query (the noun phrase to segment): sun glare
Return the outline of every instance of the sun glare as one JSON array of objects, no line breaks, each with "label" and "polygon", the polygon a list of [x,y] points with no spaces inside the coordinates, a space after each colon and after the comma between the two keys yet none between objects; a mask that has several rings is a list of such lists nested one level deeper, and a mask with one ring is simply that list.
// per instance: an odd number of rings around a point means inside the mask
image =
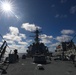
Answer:
[{"label": "sun glare", "polygon": [[1,0],[0,3],[0,9],[2,14],[9,17],[9,16],[13,16],[17,18],[18,20],[18,17],[15,13],[16,6],[14,5],[14,1],[10,0],[3,0],[5,1]]},{"label": "sun glare", "polygon": [[7,1],[1,1],[1,11],[5,13],[9,13],[7,14],[11,13],[12,9],[13,11],[13,6],[11,2]]},{"label": "sun glare", "polygon": [[6,12],[11,12],[12,10],[11,4],[6,2],[2,4],[2,10]]}]

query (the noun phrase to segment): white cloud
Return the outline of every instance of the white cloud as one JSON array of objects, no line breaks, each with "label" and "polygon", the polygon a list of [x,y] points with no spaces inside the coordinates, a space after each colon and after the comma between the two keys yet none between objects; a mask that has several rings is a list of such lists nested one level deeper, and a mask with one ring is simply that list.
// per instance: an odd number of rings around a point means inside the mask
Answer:
[{"label": "white cloud", "polygon": [[74,30],[62,30],[61,33],[64,34],[74,34]]},{"label": "white cloud", "polygon": [[60,45],[60,42],[55,42],[57,43],[53,43],[49,44],[49,48],[48,46],[49,50],[49,51],[53,51],[54,52],[55,51],[57,46]]},{"label": "white cloud", "polygon": [[17,27],[10,26],[12,27],[9,27],[10,34],[14,35],[18,35],[19,33],[19,31]]},{"label": "white cloud", "polygon": [[5,39],[9,46],[9,49],[8,47],[7,50],[8,52],[10,47],[10,49],[13,49],[11,50],[18,49],[19,52],[26,52],[27,46],[28,46],[28,42],[24,41],[26,42],[23,42],[23,39],[26,39],[26,35],[19,32],[19,29],[16,27],[11,27],[13,26],[9,27],[9,33],[8,33],[2,37]]},{"label": "white cloud", "polygon": [[14,35],[12,35],[9,33],[8,33],[2,37],[5,39],[12,40],[14,37]]},{"label": "white cloud", "polygon": [[76,5],[74,6],[72,6],[70,10],[71,15],[72,14],[76,13]]},{"label": "white cloud", "polygon": [[22,38],[26,39],[26,38],[25,34],[20,33],[19,36]]},{"label": "white cloud", "polygon": [[7,40],[18,41],[18,42],[22,40],[22,38],[21,37],[17,35],[13,35],[9,33],[8,33],[2,37]]},{"label": "white cloud", "polygon": [[41,27],[35,25],[35,24],[23,23],[21,27],[22,28],[23,28],[28,31],[35,31],[37,26],[38,29],[41,29]]},{"label": "white cloud", "polygon": [[7,40],[5,41],[9,44],[13,44],[12,43],[14,44],[15,42],[11,40]]},{"label": "white cloud", "polygon": [[59,45],[61,43],[59,42],[49,45],[52,47],[55,47]]},{"label": "white cloud", "polygon": [[42,42],[46,44],[49,43],[51,43],[51,41],[53,38],[53,36],[47,36],[46,34],[42,34],[41,36],[40,34],[41,42]]},{"label": "white cloud", "polygon": [[13,26],[9,27],[9,33],[8,33],[2,37],[8,41],[8,39],[10,43],[10,40],[12,44],[12,41],[17,41],[18,42],[22,41],[22,37],[23,39],[27,39],[26,38],[25,34],[23,34],[19,33],[19,31],[17,27],[11,27]]},{"label": "white cloud", "polygon": [[21,41],[17,43],[24,45],[28,45],[28,43],[27,42],[23,42]]},{"label": "white cloud", "polygon": [[56,39],[57,41],[62,42],[68,41],[72,39],[72,37],[67,35],[63,35],[61,36],[57,36]]},{"label": "white cloud", "polygon": [[[26,53],[26,50],[27,50],[27,45],[23,45],[23,44],[22,45],[17,45],[17,44],[9,45],[9,48],[7,48],[7,50],[5,51],[10,52],[10,49],[12,50],[12,53],[13,53],[14,49],[17,49],[18,50],[18,53]],[[11,48],[9,49],[9,48]]]},{"label": "white cloud", "polygon": [[50,45],[49,50],[49,51],[54,52],[56,49],[56,47],[51,47]]},{"label": "white cloud", "polygon": [[34,40],[25,40],[29,43],[33,41]]}]

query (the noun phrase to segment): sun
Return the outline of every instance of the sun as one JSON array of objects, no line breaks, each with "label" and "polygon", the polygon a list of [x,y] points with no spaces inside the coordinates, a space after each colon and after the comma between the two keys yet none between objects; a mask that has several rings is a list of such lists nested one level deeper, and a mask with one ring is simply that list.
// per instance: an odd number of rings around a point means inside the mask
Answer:
[{"label": "sun", "polygon": [[17,18],[17,19],[20,18],[16,15],[15,11],[17,10],[14,10],[18,8],[15,6],[15,2],[11,0],[1,0],[0,3],[0,8],[1,14],[7,16],[8,17],[12,16],[13,18],[13,16]]},{"label": "sun", "polygon": [[8,14],[12,12],[13,10],[13,6],[11,2],[9,1],[1,1],[1,11],[5,13],[9,13]]},{"label": "sun", "polygon": [[2,3],[2,7],[1,5],[3,11],[7,12],[11,12],[12,11],[12,7],[10,3],[6,2]]}]

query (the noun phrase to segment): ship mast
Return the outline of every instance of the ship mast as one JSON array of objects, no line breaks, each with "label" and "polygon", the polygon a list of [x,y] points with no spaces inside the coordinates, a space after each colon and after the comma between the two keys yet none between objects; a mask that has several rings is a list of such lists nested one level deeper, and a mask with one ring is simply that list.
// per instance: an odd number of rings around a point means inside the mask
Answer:
[{"label": "ship mast", "polygon": [[35,33],[35,35],[33,36],[30,37],[34,37],[35,44],[39,43],[39,34],[40,32],[37,26],[36,29],[33,33]]},{"label": "ship mast", "polygon": [[35,40],[34,38],[35,42],[35,43],[39,43],[39,34],[40,32],[37,27],[35,33],[34,31],[35,35]]}]

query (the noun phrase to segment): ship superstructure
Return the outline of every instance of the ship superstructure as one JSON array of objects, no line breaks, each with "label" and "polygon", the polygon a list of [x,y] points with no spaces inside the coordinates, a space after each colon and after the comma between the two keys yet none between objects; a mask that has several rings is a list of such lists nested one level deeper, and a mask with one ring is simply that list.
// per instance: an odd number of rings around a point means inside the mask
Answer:
[{"label": "ship superstructure", "polygon": [[27,51],[28,53],[28,55],[32,56],[36,54],[42,54],[46,55],[48,52],[48,47],[43,44],[45,43],[41,43],[40,40],[39,36],[40,32],[38,28],[36,28],[36,30],[34,32],[35,36],[31,36],[34,37],[34,42],[29,46]]}]

